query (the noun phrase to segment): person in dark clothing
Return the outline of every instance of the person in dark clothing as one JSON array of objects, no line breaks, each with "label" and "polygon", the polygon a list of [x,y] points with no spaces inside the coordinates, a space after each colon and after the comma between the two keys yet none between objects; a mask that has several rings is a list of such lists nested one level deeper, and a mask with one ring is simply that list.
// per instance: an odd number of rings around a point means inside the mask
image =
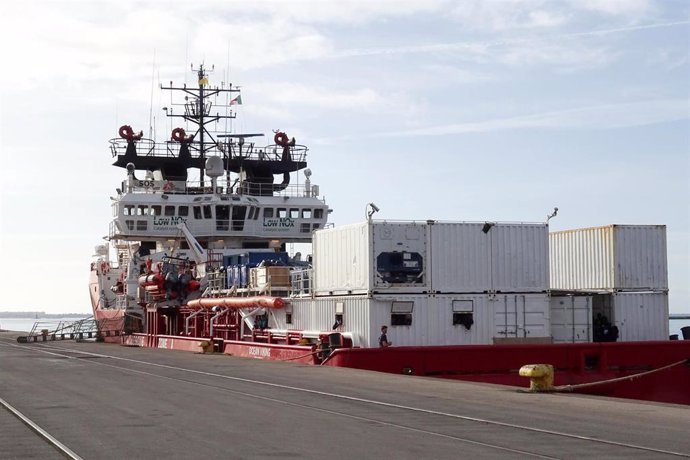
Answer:
[{"label": "person in dark clothing", "polygon": [[388,347],[392,345],[392,342],[388,341],[387,334],[387,327],[388,326],[384,325],[381,328],[381,335],[379,338],[379,346],[383,348]]}]

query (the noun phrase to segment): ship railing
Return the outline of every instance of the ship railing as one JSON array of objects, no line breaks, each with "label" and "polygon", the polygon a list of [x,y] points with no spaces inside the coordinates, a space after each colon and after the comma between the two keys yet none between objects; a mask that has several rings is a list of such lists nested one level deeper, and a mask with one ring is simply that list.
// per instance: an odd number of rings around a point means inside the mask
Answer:
[{"label": "ship railing", "polygon": [[226,179],[218,179],[215,190],[207,179],[202,185],[201,181],[188,181],[145,179],[141,180],[123,181],[121,190],[125,190],[129,193],[142,194],[166,194],[170,195],[181,194],[214,194],[228,197],[251,196],[304,197],[313,197],[318,198],[320,190],[319,186],[314,184],[293,184],[285,186],[278,184],[268,184],[245,181],[239,184],[231,183]]},{"label": "ship railing", "polygon": [[[283,161],[284,147],[273,144],[260,147],[253,143],[245,141],[241,147],[235,142],[226,143],[220,142],[212,143],[204,142],[204,154],[206,158],[210,156],[218,156],[225,161],[237,159],[272,162]],[[137,157],[154,157],[179,158],[181,143],[169,140],[160,143],[147,138],[135,141]],[[114,138],[109,141],[112,158],[125,154],[128,146],[128,140],[121,138]],[[289,160],[296,162],[306,162],[308,148],[303,145],[289,146]],[[200,158],[199,143],[194,141],[187,144],[192,158]]]}]

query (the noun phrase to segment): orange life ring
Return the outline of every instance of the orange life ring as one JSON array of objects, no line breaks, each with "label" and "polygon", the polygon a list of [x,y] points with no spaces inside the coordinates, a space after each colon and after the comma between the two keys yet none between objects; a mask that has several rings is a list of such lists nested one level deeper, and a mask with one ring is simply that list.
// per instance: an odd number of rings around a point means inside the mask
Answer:
[{"label": "orange life ring", "polygon": [[277,132],[274,137],[274,140],[276,144],[280,146],[285,147],[289,145],[289,140],[287,135],[283,132]]},{"label": "orange life ring", "polygon": [[179,127],[174,129],[173,130],[171,135],[172,139],[178,142],[182,142],[185,137],[186,134],[184,129]]},{"label": "orange life ring", "polygon": [[132,140],[134,133],[132,127],[128,125],[124,125],[119,128],[119,134],[121,138],[129,140]]},{"label": "orange life ring", "polygon": [[172,133],[171,134],[172,140],[182,143],[185,143],[190,142],[194,139],[194,135],[190,136],[186,136],[186,133],[184,129],[180,127],[173,129]]}]

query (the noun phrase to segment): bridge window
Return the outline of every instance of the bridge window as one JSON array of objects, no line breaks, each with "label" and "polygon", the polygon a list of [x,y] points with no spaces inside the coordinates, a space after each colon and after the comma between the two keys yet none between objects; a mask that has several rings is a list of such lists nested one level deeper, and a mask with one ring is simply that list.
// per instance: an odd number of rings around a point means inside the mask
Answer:
[{"label": "bridge window", "polygon": [[203,208],[204,215],[204,219],[211,219],[212,217],[212,209],[211,205],[204,205]]},{"label": "bridge window", "polygon": [[125,223],[128,230],[133,230],[134,228],[134,221],[132,220],[125,220]]},{"label": "bridge window", "polygon": [[145,206],[141,205],[143,206],[138,206],[137,211],[137,215],[141,216],[144,215],[149,215],[149,207],[147,206]]},{"label": "bridge window", "polygon": [[161,206],[159,205],[155,205],[151,206],[151,215],[154,216],[160,216],[161,214]]},{"label": "bridge window", "polygon": [[301,223],[300,227],[300,231],[303,233],[308,233],[311,231],[310,224],[308,223]]},{"label": "bridge window", "polygon": [[135,215],[135,207],[132,205],[125,205],[123,209],[123,215],[127,216],[131,216]]},{"label": "bridge window", "polygon": [[136,230],[139,231],[146,231],[147,229],[147,223],[149,223],[145,220],[137,220],[136,223]]},{"label": "bridge window", "polygon": [[164,209],[165,213],[165,216],[174,216],[175,214],[175,206],[167,205],[166,205]]},{"label": "bridge window", "polygon": [[202,217],[201,211],[201,207],[199,206],[194,206],[193,208],[194,218],[197,219],[201,219]]},{"label": "bridge window", "polygon": [[181,217],[187,217],[189,214],[189,210],[188,206],[180,206],[178,210],[178,215]]},{"label": "bridge window", "polygon": [[312,210],[310,209],[303,209],[302,212],[302,218],[309,219],[312,217]]},{"label": "bridge window", "polygon": [[290,218],[294,219],[299,218],[299,209],[295,208],[291,208],[290,211]]},{"label": "bridge window", "polygon": [[273,218],[274,214],[274,209],[272,208],[264,208],[263,213],[264,218]]},{"label": "bridge window", "polygon": [[280,218],[286,218],[287,216],[287,209],[285,208],[278,208],[277,211],[277,217]]},{"label": "bridge window", "polygon": [[323,209],[319,208],[318,208],[314,210],[314,218],[318,219],[322,219],[323,217]]}]

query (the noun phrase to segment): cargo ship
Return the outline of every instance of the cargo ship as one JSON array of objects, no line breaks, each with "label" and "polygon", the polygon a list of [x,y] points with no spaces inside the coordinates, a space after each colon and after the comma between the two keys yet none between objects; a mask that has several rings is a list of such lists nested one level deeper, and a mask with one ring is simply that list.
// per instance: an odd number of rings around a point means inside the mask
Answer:
[{"label": "cargo ship", "polygon": [[[307,164],[307,148],[279,129],[262,142],[264,134],[231,132],[228,128],[242,101],[239,88],[229,84],[212,85],[206,67],[192,68],[197,84],[160,86],[171,94],[173,104],[164,109],[173,127],[169,139],[159,142],[123,124],[109,144],[114,166],[123,168],[123,178],[111,200],[112,215],[106,244],[98,245],[91,267],[89,289],[95,318],[125,332],[104,339],[128,345],[228,354],[245,357],[529,387],[523,365],[544,364],[555,370],[549,391],[572,391],[690,405],[690,341],[668,340],[668,292],[665,227],[657,225],[620,225],[549,233],[549,220],[557,210],[542,222],[468,222],[376,220],[377,205],[369,202],[364,222],[337,227],[328,222],[331,211]],[[198,181],[191,178],[189,171],[198,172]]]}]

